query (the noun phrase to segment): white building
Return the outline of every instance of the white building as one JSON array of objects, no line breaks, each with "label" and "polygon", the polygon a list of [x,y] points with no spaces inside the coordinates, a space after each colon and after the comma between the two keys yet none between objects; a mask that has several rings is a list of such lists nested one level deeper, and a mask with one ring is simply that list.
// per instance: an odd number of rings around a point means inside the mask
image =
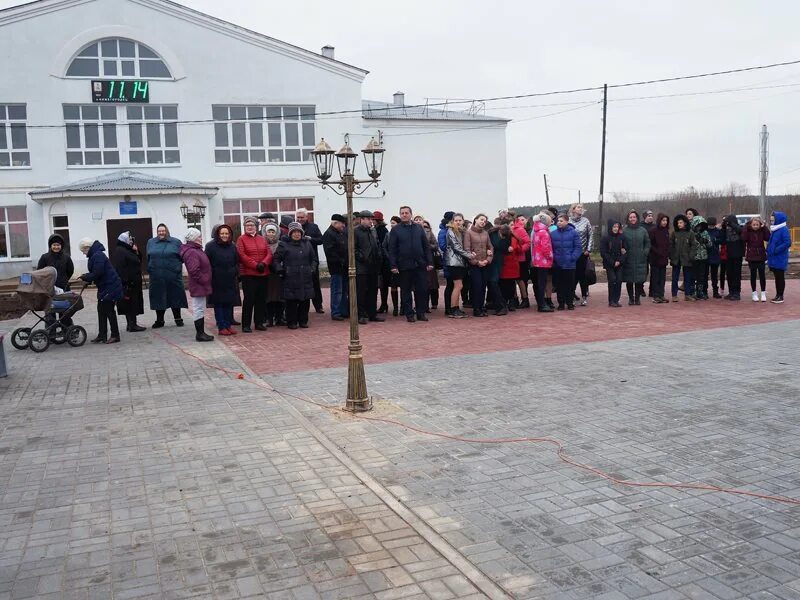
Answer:
[{"label": "white building", "polygon": [[406,107],[401,93],[390,104],[362,100],[361,87],[368,72],[333,59],[333,47],[314,53],[165,0],[39,0],[0,11],[0,56],[4,56],[0,93],[0,278],[14,276],[36,263],[53,231],[68,237],[77,270],[86,265],[75,244],[82,236],[98,239],[111,248],[119,232],[129,229],[140,239],[152,236],[157,223],[164,222],[177,237],[187,228],[180,204],[207,206],[201,225],[205,233],[221,221],[240,226],[242,217],[268,211],[287,215],[304,206],[324,231],[331,213],[345,213],[344,199],[318,186],[309,152],[322,136],[337,150],[348,132],[354,149],[359,150],[380,130],[386,151],[382,183],[355,201],[356,209],[381,210],[388,218],[402,204],[409,204],[436,224],[445,210],[460,210],[469,216],[506,206],[505,120],[462,112]]}]

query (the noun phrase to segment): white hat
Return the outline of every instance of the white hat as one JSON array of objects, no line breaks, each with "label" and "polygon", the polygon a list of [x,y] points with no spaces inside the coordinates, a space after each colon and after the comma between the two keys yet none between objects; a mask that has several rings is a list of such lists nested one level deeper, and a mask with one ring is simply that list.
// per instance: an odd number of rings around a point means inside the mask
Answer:
[{"label": "white hat", "polygon": [[202,235],[198,229],[194,228],[189,228],[185,234],[184,238],[186,242],[192,242],[200,239]]}]

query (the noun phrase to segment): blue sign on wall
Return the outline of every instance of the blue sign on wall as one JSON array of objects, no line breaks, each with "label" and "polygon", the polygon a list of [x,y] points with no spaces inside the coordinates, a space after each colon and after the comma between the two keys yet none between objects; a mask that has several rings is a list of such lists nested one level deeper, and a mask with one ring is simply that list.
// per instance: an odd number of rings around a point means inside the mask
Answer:
[{"label": "blue sign on wall", "polygon": [[120,215],[137,215],[137,201],[123,201],[119,203],[119,211]]}]

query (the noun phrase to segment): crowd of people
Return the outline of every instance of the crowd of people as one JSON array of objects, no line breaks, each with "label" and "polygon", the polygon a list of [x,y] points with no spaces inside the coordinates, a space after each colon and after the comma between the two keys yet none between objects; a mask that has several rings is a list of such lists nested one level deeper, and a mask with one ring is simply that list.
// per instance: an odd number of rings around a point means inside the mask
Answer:
[{"label": "crowd of people", "polygon": [[[308,329],[310,308],[324,315],[319,274],[319,247],[323,246],[330,275],[330,313],[334,322],[349,319],[348,226],[353,228],[358,323],[383,322],[389,310],[411,323],[428,321],[428,315],[440,305],[440,269],[446,281],[443,297],[444,313],[451,319],[465,318],[469,309],[474,317],[499,316],[532,307],[528,292],[531,285],[536,309],[545,313],[588,305],[590,287],[597,279],[592,253],[598,250],[608,279],[608,305],[618,309],[624,282],[630,306],[640,305],[644,296],[659,304],[679,301],[679,291],[688,302],[720,298],[741,300],[742,260],[748,263],[753,302],[767,302],[766,267],[774,274],[775,290],[771,303],[782,304],[791,242],[784,212],[774,211],[767,224],[756,216],[741,226],[735,214],[718,220],[691,208],[672,218],[662,213],[629,211],[624,223],[611,219],[598,244],[593,227],[579,202],[562,214],[552,207],[530,217],[503,210],[492,222],[482,213],[467,221],[462,213],[446,211],[435,234],[430,222],[403,205],[387,225],[381,212],[362,211],[349,216],[334,214],[324,234],[304,210],[279,220],[271,212],[245,218],[239,238],[228,224],[217,225],[204,246],[200,230],[188,228],[182,243],[161,223],[146,244],[150,309],[156,312],[152,329],[164,327],[166,311],[171,311],[176,327],[184,326],[181,310],[189,308],[183,277],[185,267],[196,341],[214,340],[205,330],[205,309],[211,305],[220,336],[235,335],[239,324],[243,333],[279,326]],[[88,271],[79,278],[98,287],[98,334],[93,343],[118,343],[120,338],[117,314],[126,318],[128,333],[145,331],[136,319],[144,313],[142,255],[130,231],[119,236],[110,261],[101,242],[84,237],[78,247],[88,258]],[[49,251],[40,258],[38,267],[53,266],[57,271],[57,286],[68,291],[74,266],[59,235],[49,238]],[[667,266],[672,266],[670,297],[666,296]],[[235,306],[241,306],[241,322],[234,319]]]}]

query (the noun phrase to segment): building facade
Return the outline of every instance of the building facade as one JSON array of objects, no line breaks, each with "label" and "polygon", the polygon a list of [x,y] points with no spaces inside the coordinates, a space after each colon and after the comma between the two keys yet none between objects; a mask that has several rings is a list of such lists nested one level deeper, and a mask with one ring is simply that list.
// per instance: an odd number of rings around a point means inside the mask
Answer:
[{"label": "building facade", "polygon": [[[165,0],[40,0],[0,11],[0,51],[7,59],[0,85],[0,279],[28,270],[46,250],[47,237],[55,232],[65,235],[78,269],[85,264],[77,249],[77,239],[90,236],[112,247],[117,233],[130,228],[139,238],[152,236],[158,223],[164,223],[179,237],[191,223],[202,228],[206,236],[214,224],[225,221],[240,230],[242,217],[268,211],[284,215],[305,207],[324,230],[331,214],[344,212],[344,200],[317,183],[309,153],[322,136],[336,149],[347,132],[356,151],[379,134],[386,149],[382,186],[359,198],[356,206],[394,215],[401,204],[410,204],[434,222],[448,209],[459,209],[468,214],[506,206],[505,120],[458,112],[406,107],[401,96],[390,103],[362,101],[363,69],[335,60],[332,48],[311,52]],[[193,213],[195,206],[205,206],[203,218]]]}]

